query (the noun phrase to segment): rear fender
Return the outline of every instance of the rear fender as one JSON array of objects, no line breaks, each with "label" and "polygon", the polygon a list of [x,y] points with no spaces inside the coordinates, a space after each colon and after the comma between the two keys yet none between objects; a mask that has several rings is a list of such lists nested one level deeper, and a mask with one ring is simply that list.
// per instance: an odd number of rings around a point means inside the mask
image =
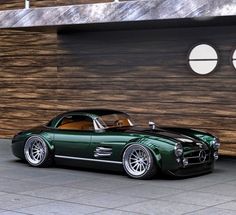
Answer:
[{"label": "rear fender", "polygon": [[33,137],[37,137],[41,139],[46,143],[48,147],[51,152],[54,150],[54,146],[52,142],[53,138],[53,135],[48,133],[42,133],[38,134],[35,134],[34,136],[34,134],[28,137],[26,141],[31,138]]}]

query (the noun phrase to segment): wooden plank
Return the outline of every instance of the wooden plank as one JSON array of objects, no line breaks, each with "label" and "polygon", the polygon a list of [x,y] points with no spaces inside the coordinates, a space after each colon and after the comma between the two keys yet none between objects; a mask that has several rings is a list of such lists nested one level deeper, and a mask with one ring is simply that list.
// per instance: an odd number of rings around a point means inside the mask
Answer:
[{"label": "wooden plank", "polygon": [[[47,89],[42,89],[36,84],[30,88],[10,88],[6,86],[5,88],[0,88],[0,95],[2,99],[6,100],[6,105],[11,100],[30,100],[38,102],[34,100],[47,100],[49,103],[51,99],[66,100],[94,102],[98,101],[102,103],[110,102],[111,101],[118,104],[121,103],[132,102],[135,104],[142,102],[143,103],[147,103],[152,106],[158,105],[159,112],[168,112],[179,107],[182,110],[191,114],[213,114],[219,116],[235,116],[236,112],[234,105],[228,104],[228,99],[234,100],[235,96],[235,92],[217,92],[213,91],[207,95],[205,92],[199,92],[197,96],[193,96],[191,95],[197,91],[182,91],[174,92],[170,90],[168,91],[159,91],[158,96],[155,90],[150,90],[144,94],[142,90],[128,90],[124,89],[120,90],[94,90],[60,89],[51,89],[49,85]],[[42,80],[37,80],[34,82],[41,81]],[[54,96],[52,99],[52,92]]]},{"label": "wooden plank", "polygon": [[[35,88],[36,84],[38,88],[43,89],[47,89],[51,88],[56,89],[59,87],[61,89],[96,90],[104,90],[108,89],[115,90],[142,90],[147,91],[155,89],[157,91],[169,90],[178,91],[188,91],[191,89],[197,92],[200,91],[204,91],[208,92],[212,90],[218,92],[222,89],[222,99],[224,96],[224,92],[235,92],[236,90],[235,80],[231,78],[222,80],[223,79],[206,78],[202,79],[198,77],[194,79],[192,78],[151,78],[139,79],[134,77],[129,79],[125,78],[109,78],[105,77],[100,79],[92,78],[76,78],[78,79],[72,78],[62,79],[58,78],[55,82],[54,78],[50,78],[46,79],[42,78],[32,78],[28,77],[21,80],[12,78],[2,78],[0,84],[0,88],[21,88],[25,87],[30,88]],[[57,62],[53,62],[53,58],[39,58],[42,60],[31,58],[31,61],[24,61],[26,62],[18,61],[12,61],[13,64],[20,63],[23,67],[28,63],[31,67],[33,63],[38,66],[43,63],[48,66],[52,66]]]},{"label": "wooden plank", "polygon": [[0,64],[4,67],[15,67],[20,66],[27,67],[25,66],[34,67],[42,67],[42,65],[50,67],[56,67],[57,65],[57,57],[56,55],[50,56],[52,55],[39,56],[41,55],[37,55],[33,56],[20,56],[2,57],[0,59]]},{"label": "wooden plank", "polygon": [[[228,117],[235,117],[235,105],[225,104],[221,106],[214,104],[208,104],[208,105],[200,103],[193,104],[192,102],[186,103],[179,102],[177,103],[163,102],[149,101],[143,102],[142,100],[138,101],[130,101],[126,100],[122,102],[118,101],[111,100],[107,101],[101,100],[96,100],[76,99],[66,99],[65,100],[66,96],[60,99],[51,96],[49,99],[34,99],[26,97],[22,99],[16,98],[13,99],[9,98],[1,98],[0,109],[6,109],[6,111],[9,109],[15,108],[19,110],[23,109],[28,110],[37,108],[37,110],[54,110],[63,111],[82,108],[90,107],[109,107],[113,109],[116,107],[122,110],[129,112],[134,112],[138,114],[144,114],[146,113],[159,115],[160,114],[164,114],[167,116],[170,114],[188,115],[196,117],[196,116],[201,115],[207,117],[207,116]],[[56,93],[52,90],[47,93],[50,94]]]},{"label": "wooden plank", "polygon": [[0,57],[7,57],[26,56],[30,56],[41,55],[39,56],[46,55],[55,55],[56,52],[57,54],[57,45],[55,44],[50,44],[46,46],[38,45],[30,46],[32,45],[19,46],[13,47],[15,46],[2,46],[0,49],[1,50]]},{"label": "wooden plank", "polygon": [[[171,108],[169,104],[159,103],[159,107],[154,109],[155,108],[147,107],[148,108],[141,107],[137,108],[136,105],[140,103],[134,103],[132,106],[131,102],[127,102],[129,109],[124,106],[120,105],[120,108],[125,111],[133,114],[135,118],[139,115],[141,115],[144,117],[151,117],[155,116],[159,122],[159,116],[166,117],[164,118],[168,121],[169,118],[174,119],[184,118],[184,120],[188,118],[195,121],[200,117],[204,120],[209,121],[212,119],[219,120],[220,124],[216,127],[220,128],[222,123],[227,124],[235,121],[236,115],[235,110],[225,107],[222,115],[220,110],[217,109],[211,112],[206,107],[199,105],[186,105],[185,107],[181,106],[178,110],[177,105]],[[34,119],[38,119],[41,115],[48,116],[56,115],[58,113],[66,111],[71,109],[72,103],[75,103],[73,109],[86,108],[87,105],[91,105],[96,102],[89,101],[91,102],[80,100],[82,104],[77,104],[74,99],[71,102],[63,103],[65,105],[61,108],[54,108],[61,104],[61,100],[41,100],[40,103],[36,100],[24,100],[24,104],[19,102],[19,99],[16,99],[17,106],[11,105],[1,105],[0,110],[5,117],[10,118],[15,118],[15,117],[23,119],[27,118]],[[110,102],[110,106],[113,110],[116,104],[115,102]],[[44,106],[44,102],[52,105],[50,106]],[[145,121],[145,118],[143,118],[139,121]],[[197,122],[191,122],[196,125]],[[152,105],[149,101],[147,104]],[[2,101],[7,101],[6,99]],[[225,119],[222,121],[221,119]],[[231,115],[231,117],[228,116]]]},{"label": "wooden plank", "polygon": [[30,1],[31,3],[31,7],[45,7],[58,6],[71,5],[80,4],[97,3],[110,2],[113,0],[66,0],[68,1],[62,0],[32,0]]},{"label": "wooden plank", "polygon": [[235,157],[236,145],[234,144],[229,144],[225,143],[220,149],[219,151],[220,155],[233,156]]},{"label": "wooden plank", "polygon": [[[149,77],[150,78],[187,78],[200,78],[198,75],[190,71],[186,70],[186,66],[167,67],[153,66],[130,66],[122,67],[118,65],[110,66],[89,66],[67,67],[58,67],[60,68],[52,67],[45,67],[43,64],[42,67],[18,66],[13,67],[7,66],[0,66],[0,78],[13,78],[18,76],[23,77],[28,76],[34,78],[52,77],[57,77],[62,79],[71,78],[84,78],[88,79],[92,78],[105,79],[118,77],[121,78],[136,78],[140,79]],[[231,69],[231,64],[220,68],[224,71],[223,73],[219,70],[210,74],[205,77],[201,77],[201,81],[207,78],[213,78],[213,79],[225,77],[230,78],[235,78],[235,71]]]},{"label": "wooden plank", "polygon": [[[87,65],[91,66],[93,65],[102,66],[106,65],[110,66],[113,65],[136,66],[167,66],[167,65],[171,66],[178,65],[176,66],[182,65],[186,63],[186,59],[185,61],[186,56],[182,53],[166,53],[165,55],[161,55],[151,54],[147,56],[146,54],[142,54],[142,53],[136,55],[127,53],[128,54],[114,54],[86,55],[77,56],[73,55],[69,56],[61,55],[63,56],[58,56],[58,66],[62,67],[77,66],[83,66]],[[170,62],[169,59],[172,59],[175,58],[175,62]],[[176,57],[178,54],[178,58]]]},{"label": "wooden plank", "polygon": [[[0,78],[5,78],[5,79],[9,78],[14,79],[21,79],[23,82],[23,80],[25,77],[38,78],[55,78],[58,76],[57,67],[43,67],[45,66],[37,67],[21,67],[23,66],[17,67],[11,67],[5,66],[7,67],[1,67],[0,65]],[[10,89],[8,88],[2,88],[3,90],[6,89]],[[25,88],[23,89],[27,90],[29,89]],[[19,91],[21,91],[20,89]],[[16,87],[17,89],[17,86]]]},{"label": "wooden plank", "polygon": [[[186,66],[181,66],[172,68],[168,67],[148,66],[147,67],[141,66],[131,66],[123,67],[115,65],[113,66],[90,66],[68,67],[58,67],[60,68],[53,67],[49,67],[41,66],[43,67],[17,66],[13,67],[7,66],[0,66],[0,78],[12,78],[20,76],[22,78],[26,76],[34,78],[40,78],[47,77],[52,78],[57,77],[62,79],[71,78],[85,78],[86,80],[91,78],[91,80],[96,78],[101,79],[106,79],[119,77],[120,78],[131,78],[131,79],[135,77],[139,79],[152,78],[189,78],[200,78],[198,75],[190,71],[186,70]],[[202,78],[199,80],[203,80],[206,78],[213,78],[213,79],[225,77],[230,78],[235,78],[235,71],[233,71],[230,65],[220,68],[225,72],[217,71]]]},{"label": "wooden plank", "polygon": [[17,0],[1,0],[0,6],[0,10],[13,9],[20,9],[24,8],[24,1],[22,0],[21,1]]},{"label": "wooden plank", "polygon": [[18,48],[16,47],[23,48],[24,48],[28,46],[28,45],[31,46],[35,45],[44,47],[46,50],[47,48],[46,46],[50,45],[57,44],[57,35],[56,33],[32,32],[26,31],[6,30],[1,30],[0,35],[1,40],[0,41],[0,47],[13,47]]},{"label": "wooden plank", "polygon": [[[174,67],[168,66],[125,66],[125,67],[118,65],[106,65],[100,66],[96,65],[88,66],[90,65],[71,67],[73,66],[65,67],[58,67],[58,77],[63,78],[71,77],[76,78],[105,78],[103,77],[110,78],[116,77],[125,78],[148,78],[146,77],[155,78],[184,78],[182,79],[189,78],[200,78],[199,76],[193,72],[186,69],[186,64],[184,65],[175,65]],[[216,71],[204,77],[200,77],[202,81],[205,77],[209,78],[228,77],[228,78],[235,77],[235,71],[233,71],[231,65],[223,65]],[[225,71],[222,73],[221,71]]]}]

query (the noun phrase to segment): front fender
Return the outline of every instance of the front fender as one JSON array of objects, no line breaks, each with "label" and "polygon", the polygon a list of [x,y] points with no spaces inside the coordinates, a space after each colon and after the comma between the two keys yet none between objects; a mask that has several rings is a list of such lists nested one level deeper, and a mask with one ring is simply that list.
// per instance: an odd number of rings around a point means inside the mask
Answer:
[{"label": "front fender", "polygon": [[150,150],[155,160],[158,167],[161,168],[162,166],[161,162],[162,158],[161,154],[157,146],[148,139],[146,138],[136,138],[138,139],[134,139],[128,142],[125,146],[122,152],[122,156],[124,152],[127,147],[135,143],[135,144],[139,144],[144,146]]}]

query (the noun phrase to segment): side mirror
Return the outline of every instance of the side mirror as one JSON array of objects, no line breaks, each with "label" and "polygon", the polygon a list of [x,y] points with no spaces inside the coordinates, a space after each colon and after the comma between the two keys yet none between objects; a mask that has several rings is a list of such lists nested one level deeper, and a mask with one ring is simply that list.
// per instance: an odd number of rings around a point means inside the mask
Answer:
[{"label": "side mirror", "polygon": [[150,121],[149,122],[149,128],[150,126],[151,130],[155,130],[156,126],[156,124],[154,122]]}]

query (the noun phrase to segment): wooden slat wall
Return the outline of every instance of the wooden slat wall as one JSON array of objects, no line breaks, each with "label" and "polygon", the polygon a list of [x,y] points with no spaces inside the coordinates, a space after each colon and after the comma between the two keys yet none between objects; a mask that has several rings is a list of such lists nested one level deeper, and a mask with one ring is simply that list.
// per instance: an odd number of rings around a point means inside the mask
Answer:
[{"label": "wooden slat wall", "polygon": [[50,101],[54,99],[52,95],[55,94],[56,89],[52,88],[51,82],[56,82],[57,74],[57,33],[44,33],[7,30],[1,30],[0,33],[0,111],[1,115],[0,120],[0,137],[12,137],[13,134],[18,131],[46,121],[55,114],[56,110],[50,115],[47,110],[51,108],[52,105]]},{"label": "wooden slat wall", "polygon": [[[236,154],[236,112],[235,108],[236,102],[236,72],[230,63],[230,57],[232,50],[236,45],[236,35],[235,26],[230,27],[218,27],[173,29],[122,31],[106,31],[70,33],[57,35],[53,33],[45,33],[13,31],[0,31],[0,109],[1,113],[0,124],[0,137],[10,137],[16,132],[45,122],[60,112],[73,109],[98,107],[111,108],[126,111],[137,118],[137,122],[144,125],[150,120],[157,121],[160,125],[183,126],[204,129],[214,133],[220,137],[224,143],[222,152]],[[187,53],[192,45],[201,41],[213,44],[218,49],[220,60],[218,69],[212,74],[205,76],[199,76],[190,71],[187,65]]]},{"label": "wooden slat wall", "polygon": [[67,0],[69,1],[61,0],[31,0],[30,3],[31,7],[42,7],[57,6],[72,5],[77,4],[81,4],[96,3],[111,2],[114,0]]},{"label": "wooden slat wall", "polygon": [[[81,32],[77,34],[60,34],[58,40],[59,47],[58,72],[60,89],[57,93],[61,108],[71,107],[73,109],[91,107],[103,107],[114,108],[126,111],[137,117],[137,121],[144,125],[150,120],[156,121],[161,125],[192,127],[206,130],[214,133],[220,137],[225,145],[224,149],[230,152],[232,147],[236,155],[236,132],[236,71],[230,63],[230,56],[234,47],[236,47],[236,32],[234,27],[220,27],[150,30],[95,32]],[[187,62],[187,56],[191,47],[198,42],[208,42],[216,46],[220,58],[219,67],[214,73],[206,76],[200,76],[190,71]]]},{"label": "wooden slat wall", "polygon": [[0,3],[0,10],[15,9],[20,9],[24,8],[24,0],[1,0]]},{"label": "wooden slat wall", "polygon": [[[34,8],[37,7],[46,7],[61,6],[79,4],[83,4],[96,3],[100,3],[111,2],[114,0],[66,0],[68,1],[62,0],[30,0],[30,7]],[[25,1],[23,0],[1,0],[0,3],[0,10],[17,9],[21,9],[25,7]]]}]

